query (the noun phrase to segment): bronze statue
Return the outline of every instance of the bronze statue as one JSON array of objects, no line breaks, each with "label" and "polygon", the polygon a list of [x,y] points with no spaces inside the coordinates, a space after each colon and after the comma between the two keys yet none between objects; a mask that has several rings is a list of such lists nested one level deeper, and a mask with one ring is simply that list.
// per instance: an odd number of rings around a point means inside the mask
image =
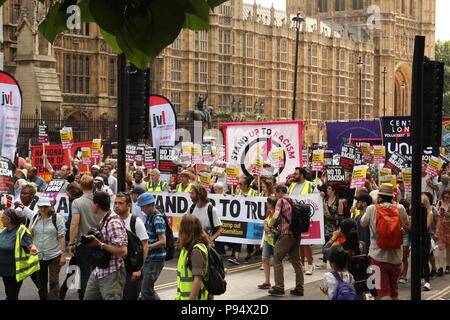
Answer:
[{"label": "bronze statue", "polygon": [[208,97],[208,95],[207,94],[204,98],[202,94],[198,98],[196,105],[197,109],[188,111],[185,117],[186,120],[201,121],[208,124],[208,128],[210,129],[212,128],[212,124],[213,108],[210,106],[205,107],[204,104]]}]

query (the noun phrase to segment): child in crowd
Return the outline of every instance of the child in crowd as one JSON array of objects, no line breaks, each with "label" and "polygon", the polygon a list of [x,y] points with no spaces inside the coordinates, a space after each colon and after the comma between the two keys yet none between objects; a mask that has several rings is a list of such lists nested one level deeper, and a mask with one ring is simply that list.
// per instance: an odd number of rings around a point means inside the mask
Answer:
[{"label": "child in crowd", "polygon": [[[354,300],[356,293],[353,284],[353,276],[348,272],[347,267],[349,258],[349,254],[344,249],[341,245],[335,245],[329,250],[328,260],[334,272],[328,272],[324,274],[323,282],[324,286],[320,288],[323,293],[328,296],[329,300]],[[343,281],[343,285],[339,283]]]}]

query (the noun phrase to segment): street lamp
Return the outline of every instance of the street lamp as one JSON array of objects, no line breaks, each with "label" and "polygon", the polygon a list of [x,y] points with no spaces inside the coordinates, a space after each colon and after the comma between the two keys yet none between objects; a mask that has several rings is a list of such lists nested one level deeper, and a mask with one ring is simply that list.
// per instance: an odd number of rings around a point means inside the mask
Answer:
[{"label": "street lamp", "polygon": [[404,115],[405,113],[405,95],[406,83],[404,80],[401,85],[402,91],[402,111],[401,115]]},{"label": "street lamp", "polygon": [[359,118],[361,121],[362,117],[362,73],[364,62],[362,59],[362,57],[359,57],[359,61],[357,63],[358,66],[360,71],[360,87],[359,104]]},{"label": "street lamp", "polygon": [[388,72],[387,71],[387,67],[384,67],[384,71],[382,73],[384,77],[384,112],[384,116],[386,116],[386,77]]},{"label": "street lamp", "polygon": [[298,56],[299,38],[300,28],[301,22],[305,21],[304,17],[299,13],[298,12],[296,16],[292,18],[292,21],[295,22],[296,26],[296,41],[295,62],[294,79],[293,98],[292,119],[293,120],[295,120],[296,108],[296,102],[297,84],[298,64]]}]

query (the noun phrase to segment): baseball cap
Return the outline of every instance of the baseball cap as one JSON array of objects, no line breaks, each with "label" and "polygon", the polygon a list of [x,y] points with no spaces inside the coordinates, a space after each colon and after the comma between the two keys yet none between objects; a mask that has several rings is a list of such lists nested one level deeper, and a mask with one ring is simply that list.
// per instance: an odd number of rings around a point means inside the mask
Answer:
[{"label": "baseball cap", "polygon": [[361,194],[360,196],[356,197],[355,196],[355,200],[367,203],[367,205],[371,205],[373,201],[372,197],[370,195],[366,194]]},{"label": "baseball cap", "polygon": [[139,186],[136,186],[131,192],[131,194],[136,194],[140,195],[146,192],[146,191],[143,187]]},{"label": "baseball cap", "polygon": [[50,207],[52,206],[51,201],[51,199],[44,197],[40,198],[39,199],[37,205],[39,207]]},{"label": "baseball cap", "polygon": [[100,167],[97,165],[92,165],[91,168],[94,169],[100,170]]},{"label": "baseball cap", "polygon": [[156,201],[156,200],[152,194],[148,192],[145,192],[138,197],[137,202],[137,206],[141,207],[146,205],[155,203]]}]

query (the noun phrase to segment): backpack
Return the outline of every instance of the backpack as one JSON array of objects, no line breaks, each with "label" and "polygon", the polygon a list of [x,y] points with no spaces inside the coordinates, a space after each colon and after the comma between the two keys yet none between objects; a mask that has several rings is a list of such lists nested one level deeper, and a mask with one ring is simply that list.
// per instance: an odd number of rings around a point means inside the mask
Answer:
[{"label": "backpack", "polygon": [[380,249],[387,250],[392,250],[401,248],[403,231],[401,217],[396,205],[394,203],[391,208],[384,208],[379,204],[375,206],[377,210],[376,221],[376,227],[378,235],[377,245]]},{"label": "backpack", "polygon": [[344,282],[336,271],[332,271],[334,272],[331,272],[335,278],[338,282],[338,285],[331,299],[332,300],[355,300],[356,296],[356,291],[354,285],[352,284],[352,276],[350,273],[350,280],[351,280],[348,284]]},{"label": "backpack", "polygon": [[[212,295],[220,295],[226,292],[227,283],[225,279],[225,269],[221,258],[214,248],[209,245],[207,245],[208,254],[207,271],[203,279],[203,283],[208,291]],[[188,262],[188,267],[192,270],[192,265],[190,259]],[[188,254],[188,257],[190,257],[191,250]]]},{"label": "backpack", "polygon": [[[58,231],[56,219],[57,219],[57,214],[56,212],[52,214],[52,216],[51,220],[53,225],[57,231]],[[31,226],[32,226],[36,220],[37,220],[40,215],[39,213],[37,214],[35,214],[30,224],[28,225]]]},{"label": "backpack", "polygon": [[131,216],[130,225],[131,231],[126,230],[128,237],[128,242],[127,249],[128,253],[125,259],[125,268],[128,273],[132,273],[141,270],[144,263],[144,251],[143,246],[141,241],[136,234],[136,230],[135,226],[137,217],[135,216]]},{"label": "backpack", "polygon": [[167,217],[164,213],[157,213],[153,218],[152,224],[154,225],[154,219],[158,216],[162,217],[164,219],[166,228],[165,236],[166,238],[166,245],[165,250],[166,248],[166,254],[165,261],[171,260],[174,257],[175,253],[175,249],[173,232],[169,224]]},{"label": "backpack", "polygon": [[367,280],[369,276],[367,270],[370,265],[369,257],[365,254],[358,254],[360,255],[355,255],[351,257],[349,261],[349,265],[348,269],[354,279],[354,286],[357,294],[361,294],[370,290],[367,286]]},{"label": "backpack", "polygon": [[[292,217],[289,228],[295,236],[299,236],[301,233],[308,232],[310,227],[311,213],[311,207],[305,203],[301,203],[296,201],[294,202],[289,198],[283,198],[288,201],[292,208]],[[286,219],[284,216],[281,211],[282,217]]]},{"label": "backpack", "polygon": [[[211,228],[212,231],[211,232],[210,236],[214,234],[216,229],[214,226],[213,215],[213,205],[210,203],[208,203],[208,205],[207,212]],[[196,206],[195,202],[190,208],[190,214],[193,214],[193,212]]]}]

